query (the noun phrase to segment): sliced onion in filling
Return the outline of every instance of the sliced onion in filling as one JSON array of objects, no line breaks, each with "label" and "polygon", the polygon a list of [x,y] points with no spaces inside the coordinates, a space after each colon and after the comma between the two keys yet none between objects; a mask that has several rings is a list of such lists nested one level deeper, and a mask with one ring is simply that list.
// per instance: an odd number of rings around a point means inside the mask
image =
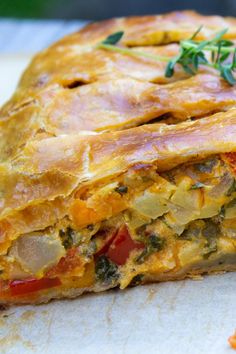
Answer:
[{"label": "sliced onion in filling", "polygon": [[19,262],[22,268],[26,271],[32,274],[36,275],[47,270],[54,265],[56,265],[61,258],[65,255],[65,250],[61,243],[60,239],[55,236],[51,234],[41,234],[37,233],[32,235],[28,234],[22,236],[17,239],[14,243],[10,251],[9,255],[15,258],[15,260]]}]

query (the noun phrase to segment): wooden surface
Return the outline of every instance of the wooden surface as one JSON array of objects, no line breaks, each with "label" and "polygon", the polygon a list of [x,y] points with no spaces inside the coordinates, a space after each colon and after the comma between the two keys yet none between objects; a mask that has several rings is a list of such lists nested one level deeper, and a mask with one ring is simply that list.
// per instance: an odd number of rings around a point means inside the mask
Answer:
[{"label": "wooden surface", "polygon": [[75,31],[83,27],[86,21],[75,20],[71,21],[57,20],[50,21],[46,20],[20,20],[2,19],[0,22],[0,54],[4,53],[11,54],[19,53],[28,54],[34,53],[46,47],[63,36],[67,34]]}]

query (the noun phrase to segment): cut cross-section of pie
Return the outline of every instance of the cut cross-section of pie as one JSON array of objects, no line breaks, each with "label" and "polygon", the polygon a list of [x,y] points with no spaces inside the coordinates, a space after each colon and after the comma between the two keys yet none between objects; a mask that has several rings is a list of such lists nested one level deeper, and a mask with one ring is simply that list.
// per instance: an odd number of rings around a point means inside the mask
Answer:
[{"label": "cut cross-section of pie", "polygon": [[115,287],[124,288],[153,281],[175,280],[213,272],[236,270],[236,107],[236,89],[221,78],[212,70],[200,70],[198,75],[191,77],[177,69],[171,83],[164,76],[164,64],[137,57],[128,56],[93,48],[96,43],[115,31],[125,30],[122,46],[143,46],[141,50],[177,55],[178,44],[170,44],[189,37],[201,23],[206,25],[199,39],[211,38],[216,31],[228,26],[227,38],[236,39],[236,19],[203,16],[190,12],[183,12],[157,16],[117,19],[89,25],[83,30],[64,39],[38,55],[26,71],[13,98],[1,109],[0,118],[0,303],[35,303],[46,302],[53,298],[74,297],[86,292],[96,292]]},{"label": "cut cross-section of pie", "polygon": [[73,297],[86,291],[97,291],[118,286],[124,288],[132,284],[188,277],[207,272],[236,269],[236,192],[235,173],[236,151],[236,109],[192,122],[186,122],[176,125],[153,124],[123,131],[90,135],[75,135],[41,139],[27,144],[20,156],[9,164],[1,165],[1,184],[3,191],[1,210],[1,294],[1,302],[40,302],[63,296]]}]

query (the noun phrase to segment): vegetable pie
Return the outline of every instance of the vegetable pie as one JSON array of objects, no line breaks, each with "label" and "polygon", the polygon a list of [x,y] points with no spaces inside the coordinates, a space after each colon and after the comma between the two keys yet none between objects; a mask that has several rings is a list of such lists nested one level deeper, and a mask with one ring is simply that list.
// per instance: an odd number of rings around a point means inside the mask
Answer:
[{"label": "vegetable pie", "polygon": [[[167,61],[157,60],[153,56],[161,56],[171,60],[178,55],[182,41],[189,39],[202,24],[202,29],[195,35],[198,44],[211,40],[218,32],[227,28],[220,40],[232,44],[236,38],[236,19],[213,16],[205,17],[190,11],[155,16],[121,18],[90,24],[80,31],[66,37],[37,55],[23,75],[14,95],[1,109],[0,118],[0,303],[35,303],[46,302],[53,298],[74,297],[86,292],[96,292],[115,287],[124,288],[148,282],[181,279],[207,273],[236,270],[236,89],[231,76],[235,60],[229,52],[225,66],[207,66],[203,59],[197,64],[197,71],[185,70],[177,60],[173,75],[166,75]],[[111,37],[122,30],[117,50],[113,50]],[[148,56],[130,55],[130,51],[146,53]],[[107,43],[108,47],[99,47],[99,43]]]}]

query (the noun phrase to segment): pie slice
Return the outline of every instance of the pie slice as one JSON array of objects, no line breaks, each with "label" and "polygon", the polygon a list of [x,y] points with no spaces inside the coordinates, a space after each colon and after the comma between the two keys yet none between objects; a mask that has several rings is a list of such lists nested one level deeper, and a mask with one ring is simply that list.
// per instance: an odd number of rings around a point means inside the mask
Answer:
[{"label": "pie slice", "polygon": [[236,269],[236,187],[235,178],[236,146],[236,109],[192,122],[184,122],[177,125],[152,124],[112,133],[66,135],[36,140],[28,143],[19,156],[10,163],[2,164],[0,177],[3,194],[1,205],[1,291],[0,296],[1,302],[45,302],[52,298],[76,296],[87,291],[98,291],[118,286],[123,289],[129,285],[147,282],[192,277],[197,274]]},{"label": "pie slice", "polygon": [[74,297],[86,292],[96,292],[115,287],[124,288],[153,281],[164,281],[198,276],[204,273],[236,270],[236,90],[211,70],[191,77],[185,73],[177,74],[171,83],[164,79],[164,64],[95,49],[94,44],[117,30],[126,30],[122,45],[145,47],[150,52],[176,53],[179,44],[168,44],[190,36],[202,22],[207,24],[200,36],[208,38],[227,25],[229,38],[236,39],[235,18],[204,17],[189,11],[164,15],[111,20],[88,26],[83,30],[64,39],[38,55],[24,74],[13,98],[1,109],[0,117],[0,303],[42,303],[54,298]]}]

